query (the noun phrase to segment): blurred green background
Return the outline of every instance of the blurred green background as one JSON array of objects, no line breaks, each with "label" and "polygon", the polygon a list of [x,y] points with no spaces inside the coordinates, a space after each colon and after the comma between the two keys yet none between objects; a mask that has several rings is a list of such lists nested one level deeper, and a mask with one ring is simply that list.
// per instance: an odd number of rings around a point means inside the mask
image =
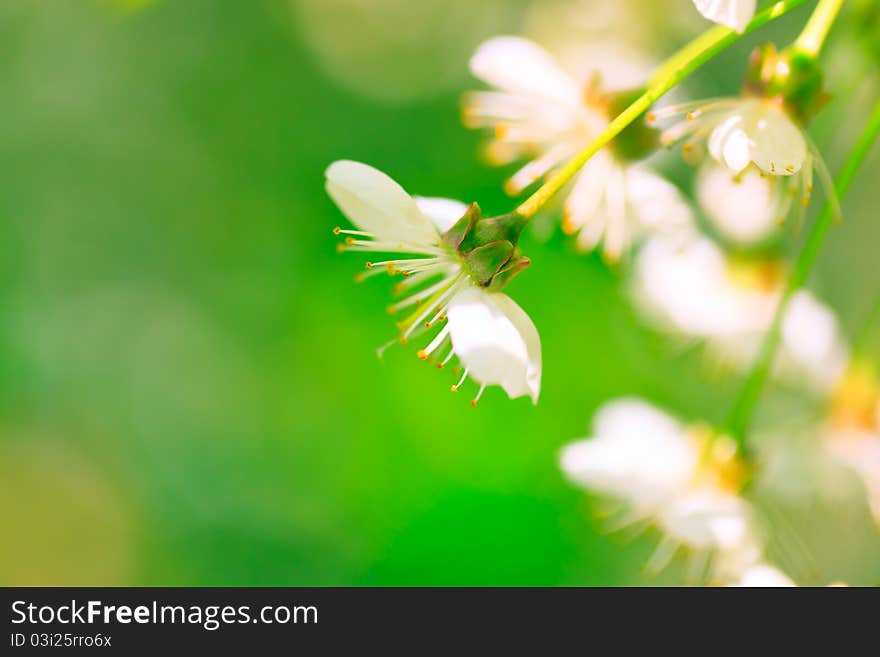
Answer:
[{"label": "blurred green background", "polygon": [[[688,416],[720,420],[738,383],[708,370],[698,349],[680,349],[638,325],[623,295],[621,276],[593,256],[579,256],[559,234],[527,236],[523,247],[535,265],[509,289],[538,325],[544,346],[544,385],[538,407],[489,388],[477,409],[449,391],[452,375],[424,365],[409,347],[392,347],[380,361],[374,350],[393,336],[387,279],[352,283],[363,259],[336,253],[332,227],[344,221],[323,191],[323,169],[335,158],[361,159],[389,173],[413,193],[478,201],[490,215],[513,207],[499,189],[505,173],[479,163],[480,136],[459,125],[458,95],[477,84],[467,74],[467,56],[486,36],[526,31],[562,2],[350,0],[4,0],[0,7],[0,425],[0,585],[621,585],[677,582],[679,564],[655,578],[642,572],[657,537],[608,533],[592,501],[564,481],[555,463],[561,445],[587,432],[592,411],[610,397],[639,393]],[[876,153],[847,202],[848,222],[824,251],[815,288],[839,310],[847,327],[857,326],[878,286],[876,192],[863,183],[880,173]],[[840,96],[817,122],[814,135],[836,168],[878,88],[854,43],[840,38],[830,57]],[[726,53],[689,83],[689,93],[707,96],[737,91],[746,53],[767,36],[792,37],[808,14],[802,9]],[[645,13],[622,38],[654,33],[649,49],[659,59],[705,27],[688,0],[677,0],[664,30]],[[880,564],[840,559],[827,576],[880,578]],[[687,192],[691,173],[674,156],[660,163]]]}]

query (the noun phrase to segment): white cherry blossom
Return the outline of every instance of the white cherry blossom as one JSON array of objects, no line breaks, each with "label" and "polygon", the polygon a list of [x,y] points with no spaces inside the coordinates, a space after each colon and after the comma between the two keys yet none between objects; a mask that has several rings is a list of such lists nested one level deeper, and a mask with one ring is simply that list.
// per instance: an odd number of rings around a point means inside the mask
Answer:
[{"label": "white cherry blossom", "polygon": [[[693,102],[665,107],[648,113],[647,120],[650,124],[672,122],[661,134],[661,143],[668,147],[679,143],[688,160],[697,161],[706,149],[714,161],[728,170],[733,180],[743,180],[753,172],[760,177],[769,177],[773,191],[773,201],[765,200],[763,187],[757,190],[758,197],[740,211],[744,215],[753,205],[764,206],[757,209],[763,216],[769,206],[778,221],[784,220],[796,206],[802,219],[804,210],[809,204],[813,193],[814,173],[818,175],[838,214],[839,210],[833,184],[823,160],[803,130],[789,115],[782,104],[776,100],[750,96],[743,96]],[[734,223],[736,209],[727,206],[724,224]],[[748,224],[757,221],[753,216],[741,219]],[[720,200],[709,207],[721,206]]]},{"label": "white cherry blossom", "polygon": [[626,520],[631,523],[648,522],[658,527],[665,535],[652,561],[659,570],[681,546],[697,553],[713,554],[724,567],[716,576],[729,577],[734,563],[743,567],[751,564],[760,554],[749,505],[739,494],[744,478],[744,469],[735,454],[735,446],[729,438],[715,434],[703,425],[686,425],[648,403],[636,398],[625,398],[606,403],[594,417],[592,437],[572,443],[563,449],[560,460],[562,469],[571,481],[589,490],[624,502],[628,509]]},{"label": "white cherry blossom", "polygon": [[[746,368],[753,362],[765,334],[770,326],[782,293],[785,270],[780,263],[770,260],[739,260],[726,254],[708,238],[700,238],[684,243],[655,238],[646,244],[636,258],[632,284],[632,291],[638,307],[647,320],[658,328],[683,338],[705,341],[711,356],[723,364],[738,369]],[[782,323],[782,345],[776,363],[776,374],[795,382],[802,382],[819,391],[829,390],[841,375],[849,353],[834,313],[807,291],[800,291],[791,300]]]},{"label": "white cherry blossom", "polygon": [[341,250],[390,254],[396,254],[393,258],[367,262],[367,270],[360,278],[384,271],[405,276],[395,289],[404,296],[389,309],[393,312],[406,311],[409,315],[399,323],[401,343],[440,327],[418,354],[423,360],[432,360],[441,368],[456,357],[464,371],[453,390],[457,391],[470,376],[480,387],[473,401],[478,400],[487,385],[500,385],[510,397],[529,396],[536,404],[540,390],[541,368],[540,340],[536,328],[526,313],[506,294],[484,290],[470,278],[457,253],[443,243],[442,234],[454,225],[469,210],[465,204],[447,199],[412,197],[387,175],[367,165],[350,161],[336,161],[326,171],[326,191],[355,226],[354,230],[337,228],[334,232],[345,237]]},{"label": "white cherry blossom", "polygon": [[[487,149],[489,160],[498,165],[524,159],[529,161],[506,182],[505,189],[510,195],[517,195],[558,167],[598,136],[610,121],[607,93],[598,70],[602,61],[598,59],[588,75],[576,75],[564,69],[551,54],[533,42],[519,37],[505,36],[491,39],[479,46],[470,63],[472,74],[492,87],[491,91],[474,92],[465,96],[463,118],[465,125],[472,128],[492,128],[494,136]],[[592,250],[602,243],[604,257],[611,261],[618,260],[630,244],[650,232],[690,230],[692,225],[691,210],[676,187],[652,172],[647,166],[623,161],[609,146],[600,150],[577,174],[564,201],[564,231],[578,235],[577,244],[584,251]]]}]

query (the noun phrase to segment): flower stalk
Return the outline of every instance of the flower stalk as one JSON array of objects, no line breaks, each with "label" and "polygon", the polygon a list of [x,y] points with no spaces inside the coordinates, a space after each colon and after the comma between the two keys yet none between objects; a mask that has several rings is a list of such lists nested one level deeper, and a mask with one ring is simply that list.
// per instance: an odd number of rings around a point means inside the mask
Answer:
[{"label": "flower stalk", "polygon": [[[813,226],[795,263],[785,289],[777,307],[773,321],[757,358],[742,389],[735,402],[726,428],[742,449],[751,420],[768,378],[781,337],[781,324],[790,300],[804,284],[808,278],[836,216],[834,201],[829,199]],[[880,102],[878,102],[858,140],[835,181],[836,197],[842,200],[880,132]]]},{"label": "flower stalk", "polygon": [[600,150],[632,123],[645,113],[656,101],[718,54],[748,34],[803,4],[807,0],[781,0],[756,15],[742,33],[720,26],[709,29],[668,59],[652,78],[645,92],[609,123],[599,136],[554,174],[537,190],[516,209],[517,214],[530,219]]},{"label": "flower stalk", "polygon": [[812,59],[816,58],[819,54],[827,36],[845,0],[820,0],[804,29],[794,44],[794,50]]}]

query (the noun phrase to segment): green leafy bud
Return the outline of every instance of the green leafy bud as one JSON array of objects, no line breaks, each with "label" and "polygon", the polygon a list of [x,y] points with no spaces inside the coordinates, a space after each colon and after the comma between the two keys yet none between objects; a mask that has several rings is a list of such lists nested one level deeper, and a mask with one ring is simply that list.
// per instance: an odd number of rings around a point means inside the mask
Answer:
[{"label": "green leafy bud", "polygon": [[463,258],[464,265],[475,282],[483,287],[490,284],[493,278],[506,264],[514,254],[515,248],[513,244],[506,240],[498,240],[484,245],[470,251]]},{"label": "green leafy bud", "polygon": [[443,243],[454,251],[458,251],[462,243],[471,232],[481,217],[481,211],[478,203],[472,203],[467,209],[465,213],[442,237]]},{"label": "green leafy bud", "polygon": [[500,269],[496,273],[489,284],[488,289],[492,291],[500,291],[518,274],[531,264],[530,259],[524,256],[517,256],[509,259],[507,263]]},{"label": "green leafy bud", "polygon": [[804,126],[817,114],[828,101],[829,97],[824,90],[823,77],[815,58],[791,47],[779,52],[773,44],[765,44],[755,49],[751,55],[743,90],[746,94],[779,101],[784,107],[789,115]]},{"label": "green leafy bud", "polygon": [[458,251],[469,251],[488,243],[500,240],[508,241],[515,246],[518,242],[521,233],[527,222],[525,217],[514,212],[494,217],[482,219],[476,223],[473,229],[461,243]]}]

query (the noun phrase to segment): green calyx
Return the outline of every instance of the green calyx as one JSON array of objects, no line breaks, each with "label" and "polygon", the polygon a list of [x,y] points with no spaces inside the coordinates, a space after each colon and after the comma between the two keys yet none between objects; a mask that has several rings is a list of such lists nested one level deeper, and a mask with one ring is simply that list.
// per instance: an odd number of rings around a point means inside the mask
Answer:
[{"label": "green calyx", "polygon": [[457,253],[466,272],[476,284],[493,291],[499,291],[517,274],[530,264],[529,259],[521,255],[517,246],[520,235],[527,222],[526,218],[514,212],[496,217],[483,218],[479,206],[473,202],[464,214],[442,237],[444,245]]},{"label": "green calyx", "polygon": [[778,51],[774,45],[769,43],[758,47],[752,52],[742,92],[746,94],[778,101],[790,116],[802,126],[806,126],[809,122],[827,103],[830,97],[825,91],[822,73],[815,58],[793,47]]}]

